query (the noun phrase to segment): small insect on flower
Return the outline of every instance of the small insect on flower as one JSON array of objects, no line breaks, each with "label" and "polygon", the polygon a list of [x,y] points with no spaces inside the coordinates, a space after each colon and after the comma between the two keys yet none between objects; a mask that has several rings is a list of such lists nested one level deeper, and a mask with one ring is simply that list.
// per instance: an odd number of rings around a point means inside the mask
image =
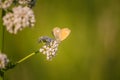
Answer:
[{"label": "small insect on flower", "polygon": [[53,40],[53,39],[47,36],[43,36],[41,37],[40,37],[38,41],[39,43],[41,42],[44,43],[42,42],[49,43]]},{"label": "small insect on flower", "polygon": [[67,38],[69,35],[71,31],[69,28],[64,28],[60,29],[59,27],[55,27],[53,30],[53,34],[55,38],[58,42],[60,42]]},{"label": "small insect on flower", "polygon": [[43,36],[39,38],[39,42],[46,43],[42,46],[43,47],[39,49],[39,52],[41,52],[45,55],[47,56],[47,58],[46,56],[47,60],[53,60],[51,59],[55,56],[58,49],[58,47],[61,41],[62,41],[67,38],[71,31],[70,29],[66,28],[61,29],[57,27],[53,29],[53,34],[55,38],[56,39],[53,39],[47,36]]},{"label": "small insect on flower", "polygon": [[31,8],[35,6],[36,2],[36,0],[31,0],[28,4],[29,7]]}]

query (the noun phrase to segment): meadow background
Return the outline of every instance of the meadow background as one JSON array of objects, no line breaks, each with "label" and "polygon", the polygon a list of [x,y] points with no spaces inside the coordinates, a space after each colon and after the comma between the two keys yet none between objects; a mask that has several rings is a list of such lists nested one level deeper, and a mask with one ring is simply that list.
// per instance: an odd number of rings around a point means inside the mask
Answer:
[{"label": "meadow background", "polygon": [[71,33],[69,37],[65,40],[63,41],[59,47],[58,54],[52,61],[47,61],[45,56],[41,54],[38,54],[34,56],[22,63],[17,66],[13,69],[6,72],[5,77],[6,75],[6,80],[120,80],[120,0],[37,0],[36,6],[34,8],[33,7],[36,18],[36,23],[34,28],[26,28],[22,31],[21,31],[17,33],[19,34],[15,35],[8,33],[5,29],[4,40],[4,53],[6,53],[11,60],[16,61],[35,51],[39,49],[42,45],[37,42],[39,37],[42,36],[46,35],[52,37],[53,37],[51,33],[52,29],[57,26],[63,28],[63,27],[67,27],[71,29]]}]

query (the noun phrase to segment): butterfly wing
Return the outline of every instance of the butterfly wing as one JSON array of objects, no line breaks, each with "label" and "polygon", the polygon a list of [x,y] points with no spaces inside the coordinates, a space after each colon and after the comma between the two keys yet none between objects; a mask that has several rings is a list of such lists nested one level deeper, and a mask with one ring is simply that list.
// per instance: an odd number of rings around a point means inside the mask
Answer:
[{"label": "butterfly wing", "polygon": [[55,27],[53,30],[53,34],[55,38],[55,39],[59,41],[60,40],[60,36],[61,30],[59,27]]},{"label": "butterfly wing", "polygon": [[67,28],[62,28],[64,29],[61,29],[59,37],[60,41],[62,41],[68,37],[71,31],[71,30]]},{"label": "butterfly wing", "polygon": [[53,30],[53,34],[56,40],[58,41],[62,41],[68,37],[71,31],[70,29],[66,28],[60,29],[59,27],[55,27]]}]

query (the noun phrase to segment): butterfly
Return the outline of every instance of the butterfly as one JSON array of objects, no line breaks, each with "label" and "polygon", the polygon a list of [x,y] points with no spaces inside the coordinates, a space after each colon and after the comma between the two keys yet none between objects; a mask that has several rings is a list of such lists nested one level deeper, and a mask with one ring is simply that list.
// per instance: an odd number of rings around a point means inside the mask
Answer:
[{"label": "butterfly", "polygon": [[52,32],[53,32],[53,34],[55,38],[56,39],[51,38],[47,36],[43,36],[39,38],[39,42],[43,42],[46,44],[41,48],[40,48],[39,52],[40,52],[46,55],[47,56],[47,60],[50,60],[55,56],[59,46],[60,42],[66,39],[69,35],[71,31],[70,29],[66,28],[64,28],[60,29],[59,27],[55,27]]},{"label": "butterfly", "polygon": [[72,31],[68,28],[64,28],[60,29],[59,27],[55,27],[53,30],[53,34],[55,38],[58,42],[60,42],[64,40],[68,37],[71,32]]}]

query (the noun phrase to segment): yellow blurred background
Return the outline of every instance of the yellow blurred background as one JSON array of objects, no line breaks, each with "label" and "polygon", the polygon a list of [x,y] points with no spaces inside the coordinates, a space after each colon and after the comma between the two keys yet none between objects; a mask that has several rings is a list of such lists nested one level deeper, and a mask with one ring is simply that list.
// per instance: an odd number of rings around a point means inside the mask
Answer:
[{"label": "yellow blurred background", "polygon": [[16,61],[37,50],[41,47],[41,44],[38,44],[38,38],[41,36],[48,36],[53,37],[51,33],[52,29],[55,27],[61,27],[59,28],[67,27],[71,29],[71,33],[67,39],[62,42],[57,53],[57,55],[52,61],[48,61],[46,60],[46,56],[42,55],[41,53],[34,56],[22,63],[17,66],[13,69],[6,72],[5,75],[5,79],[8,80],[120,80],[120,25],[120,1],[118,0],[37,0],[36,6],[33,8],[36,18],[36,22],[35,27],[31,28],[26,28],[22,31],[21,31],[17,33],[19,34],[15,35],[8,33],[5,29],[4,44],[4,51],[12,61]]}]

